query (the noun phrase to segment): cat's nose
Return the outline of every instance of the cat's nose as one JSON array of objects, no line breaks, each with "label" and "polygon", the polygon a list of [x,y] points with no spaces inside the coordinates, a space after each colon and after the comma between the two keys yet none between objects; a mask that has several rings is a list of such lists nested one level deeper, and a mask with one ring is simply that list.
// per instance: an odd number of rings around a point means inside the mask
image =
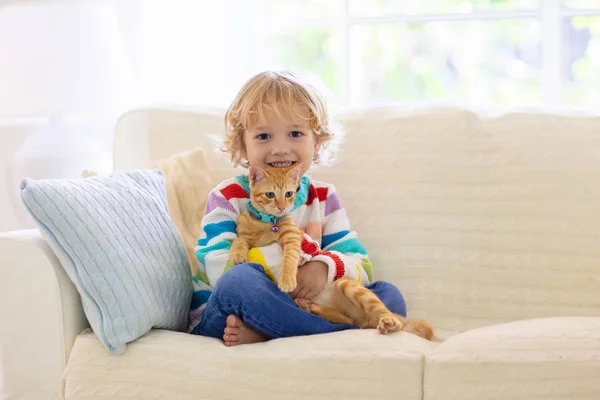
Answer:
[{"label": "cat's nose", "polygon": [[279,211],[283,212],[285,209],[285,207],[282,207],[278,206]]}]

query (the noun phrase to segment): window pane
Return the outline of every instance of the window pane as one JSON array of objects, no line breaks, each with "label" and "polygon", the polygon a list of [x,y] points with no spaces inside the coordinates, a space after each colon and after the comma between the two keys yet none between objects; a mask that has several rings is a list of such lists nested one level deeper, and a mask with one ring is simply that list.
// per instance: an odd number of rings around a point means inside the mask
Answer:
[{"label": "window pane", "polygon": [[394,14],[407,14],[412,15],[416,14],[439,13],[468,13],[478,11],[505,11],[529,9],[536,9],[540,4],[540,0],[446,0],[430,1],[414,0],[410,1],[392,0],[350,0],[350,11],[353,15],[366,16],[376,16]]},{"label": "window pane", "polygon": [[282,31],[269,32],[263,41],[266,53],[261,61],[261,69],[274,68],[281,68],[300,69],[317,75],[320,79],[334,94],[338,94],[341,84],[343,53],[343,37],[338,30],[327,27],[306,27],[290,27]]},{"label": "window pane", "polygon": [[306,17],[304,18],[316,17],[339,16],[343,14],[344,10],[344,0],[265,0],[265,8],[268,12],[269,16],[278,17]]},{"label": "window pane", "polygon": [[354,27],[351,33],[351,91],[353,104],[416,100],[456,100],[503,105],[528,104],[537,104],[541,102],[540,78],[540,28],[537,20],[522,19],[518,20],[512,19],[489,22],[480,21],[462,22],[436,22],[421,24],[385,24]]},{"label": "window pane", "polygon": [[564,0],[564,3],[567,7],[575,9],[578,8],[587,9],[596,8],[600,9],[600,0]]},{"label": "window pane", "polygon": [[599,109],[600,105],[600,17],[577,17],[566,21],[564,27],[565,41],[565,67],[563,71],[565,105]]}]

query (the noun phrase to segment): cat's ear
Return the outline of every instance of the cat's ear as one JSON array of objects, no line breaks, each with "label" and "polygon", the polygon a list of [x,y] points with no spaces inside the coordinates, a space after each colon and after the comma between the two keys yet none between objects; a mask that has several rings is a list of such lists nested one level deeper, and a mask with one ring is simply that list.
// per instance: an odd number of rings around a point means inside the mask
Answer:
[{"label": "cat's ear", "polygon": [[266,178],[266,172],[261,168],[257,166],[251,165],[249,168],[249,177],[250,185],[254,185]]},{"label": "cat's ear", "polygon": [[298,164],[288,172],[288,176],[297,184],[301,183],[300,182],[303,163],[298,163]]}]

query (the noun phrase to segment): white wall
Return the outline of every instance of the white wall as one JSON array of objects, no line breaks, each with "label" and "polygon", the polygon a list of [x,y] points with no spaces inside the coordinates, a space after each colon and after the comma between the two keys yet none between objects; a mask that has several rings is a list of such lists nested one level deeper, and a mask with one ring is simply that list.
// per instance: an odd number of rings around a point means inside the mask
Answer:
[{"label": "white wall", "polygon": [[19,124],[0,124],[0,232],[4,231],[13,230],[21,228],[16,217],[11,199],[18,199],[19,190],[18,186],[13,185],[13,180],[9,174],[9,163],[11,158],[22,143],[32,131],[36,127],[29,125]]}]

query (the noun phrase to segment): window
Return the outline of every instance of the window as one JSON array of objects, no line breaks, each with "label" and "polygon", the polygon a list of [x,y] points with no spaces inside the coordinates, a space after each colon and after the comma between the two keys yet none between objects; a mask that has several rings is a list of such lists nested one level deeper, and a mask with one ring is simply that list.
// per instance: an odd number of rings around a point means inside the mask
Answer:
[{"label": "window", "polygon": [[331,90],[340,103],[353,106],[400,101],[463,101],[471,103],[505,106],[541,104],[600,109],[600,0],[438,0],[434,1],[380,0],[261,0],[246,9],[247,33],[256,39],[246,68],[254,72],[267,68],[301,68],[318,75]]}]

